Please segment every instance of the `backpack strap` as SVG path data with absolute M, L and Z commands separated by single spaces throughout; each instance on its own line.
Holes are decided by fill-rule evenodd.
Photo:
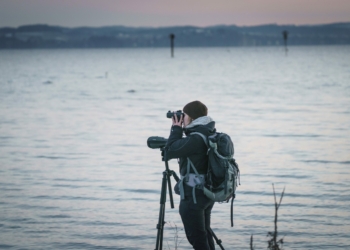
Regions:
M 233 220 L 233 203 L 235 198 L 235 194 L 233 194 L 233 197 L 231 199 L 231 227 L 235 226 L 234 225 Z
M 183 186 L 184 181 L 187 182 L 189 182 L 190 174 L 190 169 L 192 168 L 195 173 L 195 175 L 200 176 L 201 176 L 196 169 L 194 165 L 188 157 L 187 159 L 187 168 L 186 175 L 181 178 L 181 180 L 179 184 L 180 193 L 181 199 L 184 199 L 184 186 Z M 202 189 L 204 185 L 205 184 L 201 181 L 201 183 L 196 184 L 198 185 L 193 186 L 192 193 L 194 204 L 197 204 L 195 193 L 195 189 L 198 188 Z M 201 180 L 200 178 L 198 179 Z
M 185 176 L 182 177 L 180 182 L 179 184 L 179 188 L 180 192 L 181 200 L 185 199 L 184 192 L 183 181 L 188 182 L 189 178 L 190 168 L 191 163 L 193 165 L 189 158 L 187 158 L 187 168 Z
M 179 187 L 181 200 L 185 199 L 184 190 L 184 186 L 183 186 L 184 181 L 186 182 L 190 181 L 189 180 L 190 169 L 192 165 L 192 167 L 195 173 L 198 174 L 198 172 L 194 166 L 193 164 L 187 156 L 187 168 L 185 176 L 181 176 L 181 179 L 179 183 Z M 194 203 L 196 204 L 195 191 L 195 185 L 193 188 L 192 194 L 194 199 Z M 198 134 L 200 134 L 199 132 Z

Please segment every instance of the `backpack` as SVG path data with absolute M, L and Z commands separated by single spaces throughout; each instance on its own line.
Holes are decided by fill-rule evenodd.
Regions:
M 231 227 L 233 227 L 233 202 L 235 198 L 235 193 L 239 178 L 239 169 L 238 165 L 233 157 L 234 153 L 234 147 L 231 139 L 226 133 L 216 133 L 208 137 L 198 132 L 194 132 L 189 135 L 197 134 L 197 135 L 201 136 L 208 148 L 208 171 L 205 177 L 205 182 L 200 180 L 204 178 L 200 175 L 199 175 L 192 162 L 187 157 L 188 164 L 187 169 L 187 173 L 184 177 L 185 181 L 188 180 L 191 175 L 189 172 L 191 166 L 194 171 L 196 177 L 201 177 L 194 180 L 199 184 L 193 187 L 193 195 L 194 203 L 196 203 L 195 194 L 195 188 L 203 189 L 204 194 L 210 199 L 216 202 L 228 202 L 231 198 Z

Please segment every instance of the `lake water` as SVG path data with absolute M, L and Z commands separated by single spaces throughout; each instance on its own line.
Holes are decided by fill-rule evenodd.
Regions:
M 212 215 L 212 227 L 226 249 L 249 249 L 250 236 L 254 235 L 255 249 L 267 249 L 268 231 L 273 231 L 274 210 L 273 183 L 278 197 L 286 187 L 279 213 L 278 238 L 284 237 L 284 249 L 350 249 L 350 46 L 311 47 L 290 47 L 287 56 L 282 47 L 209 48 L 175 48 L 175 58 L 170 58 L 170 49 L 32 50 L 0 50 L 0 249 L 155 249 L 161 184 L 164 167 L 159 150 L 147 148 L 146 141 L 151 136 L 168 137 L 171 123 L 165 115 L 168 110 L 179 110 L 189 101 L 200 100 L 208 106 L 210 115 L 216 122 L 217 130 L 228 133 L 235 143 L 235 157 L 240 166 L 241 180 L 234 206 L 234 228 L 230 227 L 230 204 L 215 204 Z M 169 198 L 166 205 L 164 249 L 175 249 L 174 226 L 178 229 L 180 249 L 191 249 L 186 239 L 178 212 L 179 196 L 174 195 L 175 209 L 170 209 Z M 170 168 L 178 172 L 177 160 L 170 160 Z

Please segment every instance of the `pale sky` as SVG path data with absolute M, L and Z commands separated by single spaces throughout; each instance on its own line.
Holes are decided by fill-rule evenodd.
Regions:
M 13 27 L 29 24 L 46 24 L 70 27 L 89 26 L 95 27 L 120 25 L 138 27 L 157 27 L 187 25 L 199 26 L 203 27 L 222 24 L 229 25 L 247 26 L 265 24 L 321 24 L 337 22 L 350 22 L 350 0 L 0 0 L 0 27 L 8 26 Z

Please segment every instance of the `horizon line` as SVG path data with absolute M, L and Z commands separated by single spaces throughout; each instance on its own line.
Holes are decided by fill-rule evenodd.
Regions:
M 12 26 L 4 26 L 0 27 L 0 29 L 7 28 L 17 28 L 31 26 L 49 26 L 54 27 L 69 28 L 73 29 L 78 28 L 99 28 L 114 27 L 135 28 L 135 29 L 140 28 L 152 29 L 169 28 L 188 27 L 203 28 L 207 28 L 221 26 L 226 26 L 247 27 L 251 27 L 266 26 L 270 25 L 279 26 L 292 26 L 296 27 L 305 26 L 321 26 L 325 25 L 344 24 L 350 24 L 350 21 L 347 22 L 341 21 L 337 22 L 324 23 L 312 24 L 285 24 L 271 23 L 267 23 L 252 25 L 247 25 L 225 24 L 218 24 L 205 26 L 187 25 L 180 25 L 158 26 L 138 26 L 116 25 L 118 24 L 113 25 L 91 26 L 87 25 L 77 26 L 67 26 L 51 24 L 40 23 L 26 24 L 20 25 L 16 27 Z

